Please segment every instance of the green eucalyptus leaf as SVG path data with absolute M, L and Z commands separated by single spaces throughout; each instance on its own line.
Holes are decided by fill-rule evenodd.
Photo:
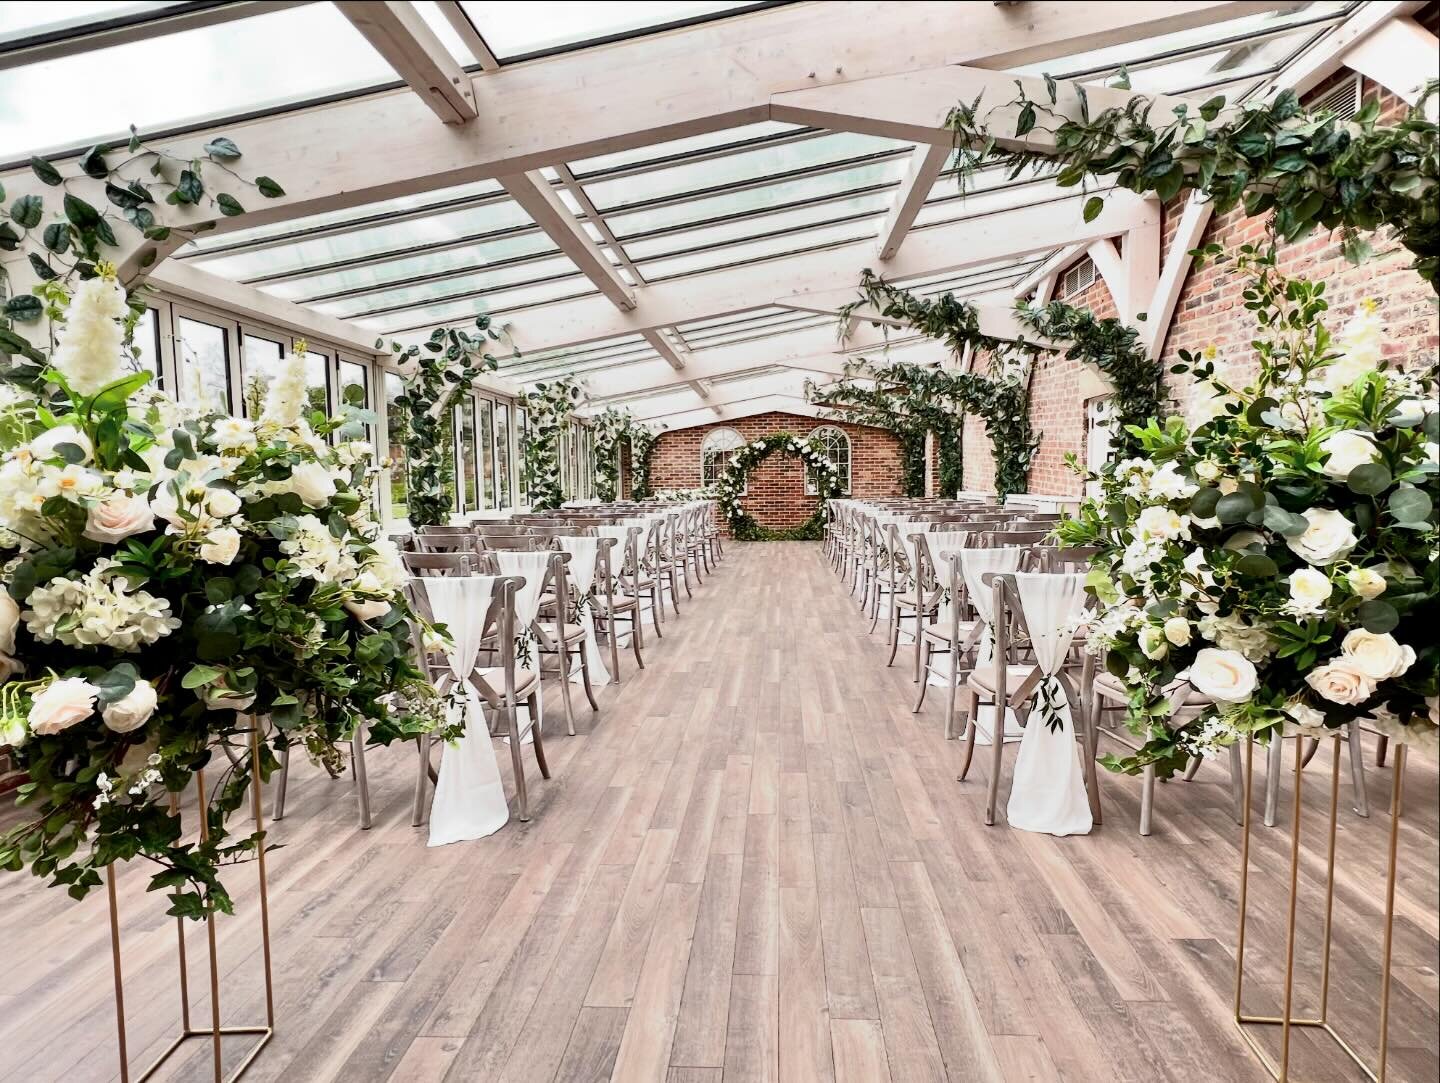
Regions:
M 1363 495 L 1378 495 L 1386 491 L 1393 481 L 1390 470 L 1381 463 L 1367 463 L 1356 467 L 1349 473 L 1346 482 L 1351 491 Z

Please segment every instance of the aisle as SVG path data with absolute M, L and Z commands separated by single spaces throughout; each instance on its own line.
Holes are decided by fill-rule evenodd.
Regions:
M 330 782 L 304 764 L 292 782 L 289 817 L 273 830 L 272 903 L 280 1031 L 246 1081 L 597 1080 L 752 1083 L 766 1079 L 907 1080 L 1263 1080 L 1228 1021 L 1236 842 L 1219 773 L 1161 789 L 1154 837 L 1136 836 L 1138 786 L 1104 778 L 1107 825 L 1090 838 L 1061 840 L 982 826 L 983 763 L 963 787 L 954 780 L 954 750 L 940 738 L 939 695 L 916 717 L 904 668 L 885 669 L 883 652 L 813 544 L 731 545 L 725 563 L 647 649 L 643 675 L 622 657 L 624 684 L 602 690 L 599 716 L 576 707 L 580 736 L 548 742 L 555 780 L 532 783 L 533 820 L 478 842 L 429 851 L 408 821 L 413 753 L 399 749 L 372 757 L 373 831 L 357 831 L 348 781 Z M 0 876 L 0 1079 L 112 1079 L 113 1042 L 103 896 L 76 905 L 27 877 Z M 1413 876 L 1401 886 L 1393 1078 L 1412 1078 L 1435 1028 L 1435 885 Z M 171 926 L 139 891 L 141 870 L 125 871 L 133 1058 L 143 1064 L 175 1004 Z M 222 948 L 233 988 L 226 1014 L 247 1021 L 258 1014 L 248 870 L 234 871 L 240 915 L 222 921 Z M 1342 815 L 1342 909 L 1377 896 L 1385 821 Z M 1376 956 L 1379 926 L 1347 909 L 1338 973 Z M 1435 768 L 1417 769 L 1406 846 L 1435 831 Z M 1364 1036 L 1373 1034 L 1371 986 L 1336 978 Z M 1302 1039 L 1301 1078 L 1343 1078 Z M 164 1079 L 205 1079 L 206 1049 L 199 1046 Z M 1260 831 L 1256 850 L 1278 870 L 1283 836 Z M 1388 782 L 1372 770 L 1372 803 L 1385 807 Z M 1277 979 L 1275 957 L 1259 955 L 1262 976 Z M 1300 927 L 1314 938 L 1319 919 L 1306 907 Z M 197 989 L 202 936 L 192 932 Z

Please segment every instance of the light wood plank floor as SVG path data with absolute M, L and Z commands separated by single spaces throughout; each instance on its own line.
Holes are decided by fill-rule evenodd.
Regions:
M 908 672 L 884 667 L 884 652 L 813 544 L 738 545 L 648 652 L 643 674 L 622 656 L 624 684 L 602 690 L 600 714 L 580 713 L 578 737 L 551 737 L 552 782 L 532 778 L 533 819 L 478 842 L 429 850 L 408 821 L 414 753 L 400 748 L 370 757 L 375 829 L 358 831 L 352 785 L 298 768 L 288 817 L 270 833 L 278 1033 L 246 1080 L 716 1081 L 1264 1080 L 1229 1021 L 1239 831 L 1229 818 L 1224 774 L 1209 766 L 1196 781 L 1160 787 L 1155 835 L 1137 837 L 1138 783 L 1104 776 L 1106 824 L 1089 837 L 1060 839 L 983 826 L 984 764 L 963 785 L 955 782 L 956 746 L 941 739 L 940 696 L 913 716 Z M 104 893 L 77 903 L 25 876 L 0 877 L 0 1080 L 116 1079 Z M 1436 769 L 1419 763 L 1411 771 L 1396 930 L 1392 1079 L 1437 1078 Z M 1371 769 L 1371 820 L 1342 811 L 1333 1015 L 1363 1051 L 1375 1049 L 1380 908 L 1390 772 Z M 132 1060 L 146 1064 L 178 1021 L 173 928 L 135 868 L 121 873 Z M 1283 831 L 1257 829 L 1252 1011 L 1275 1010 L 1281 980 L 1279 887 L 1288 855 Z M 227 1023 L 261 1018 L 251 869 L 232 870 L 240 913 L 219 923 Z M 1300 975 L 1314 974 L 1319 930 L 1320 834 L 1306 857 Z M 1299 1035 L 1296 1079 L 1356 1079 L 1327 1045 Z M 202 928 L 189 932 L 195 1021 L 209 1020 Z M 195 1042 L 159 1078 L 206 1080 L 209 1047 Z M 1317 802 L 1330 774 L 1324 752 L 1309 769 Z M 1303 978 L 1302 1002 L 1314 1005 L 1316 984 Z

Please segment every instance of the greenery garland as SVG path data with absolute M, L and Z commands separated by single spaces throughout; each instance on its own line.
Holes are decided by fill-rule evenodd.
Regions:
M 637 500 L 643 500 L 651 495 L 650 474 L 652 458 L 659 434 L 639 424 L 630 426 L 628 433 L 632 479 L 631 498 Z
M 619 451 L 624 438 L 634 423 L 628 411 L 608 407 L 591 419 L 594 442 L 593 482 L 596 496 L 600 501 L 610 502 L 618 498 L 619 474 Z
M 755 440 L 736 450 L 731 456 L 716 488 L 720 508 L 728 523 L 733 537 L 742 541 L 818 540 L 823 537 L 827 500 L 839 497 L 842 492 L 839 473 L 819 441 L 801 438 L 790 432 L 781 431 Z M 775 452 L 798 456 L 817 480 L 818 497 L 815 512 L 799 527 L 783 530 L 773 530 L 762 527 L 742 509 L 741 502 L 749 472 Z
M 476 334 L 457 328 L 437 328 L 425 342 L 404 347 L 395 341 L 390 344 L 396 369 L 404 382 L 403 392 L 395 399 L 395 406 L 406 415 L 407 425 L 403 438 L 406 460 L 408 521 L 415 527 L 448 523 L 453 510 L 453 498 L 445 492 L 446 473 L 453 471 L 451 453 L 445 442 L 445 426 L 457 401 L 480 374 L 497 369 L 499 361 L 488 351 L 489 343 L 499 341 L 502 335 L 492 328 L 490 317 L 483 315 L 475 319 Z M 384 339 L 376 339 L 376 350 L 384 350 Z
M 836 415 L 849 422 L 883 429 L 893 434 L 900 444 L 905 496 L 917 497 L 925 495 L 927 433 L 934 433 L 939 447 L 941 492 L 952 492 L 962 487 L 960 444 L 960 419 L 948 409 L 936 406 L 914 392 L 902 373 L 885 370 L 869 370 L 862 361 L 859 366 L 849 366 L 842 380 L 822 387 L 812 381 L 807 384 L 807 396 L 812 403 L 829 407 Z
M 529 429 L 524 451 L 524 461 L 531 507 L 536 510 L 548 510 L 560 507 L 565 497 L 561 484 L 560 449 L 562 436 L 572 423 L 571 416 L 581 397 L 580 387 L 573 377 L 563 377 L 553 381 L 536 383 L 533 390 L 522 398 L 521 405 L 528 411 Z
M 1341 230 L 1343 252 L 1350 263 L 1359 263 L 1374 252 L 1363 234 L 1389 225 L 1415 258 L 1414 269 L 1439 292 L 1440 267 L 1440 143 L 1436 123 L 1421 115 L 1423 101 L 1437 91 L 1434 81 L 1399 125 L 1378 126 L 1379 102 L 1368 101 L 1351 121 L 1326 112 L 1306 113 L 1293 90 L 1282 91 L 1270 102 L 1227 109 L 1225 96 L 1214 96 L 1193 111 L 1185 105 L 1175 107 L 1172 119 L 1157 126 L 1149 120 L 1156 101 L 1140 94 L 1091 118 L 1083 85 L 1072 84 L 1079 103 L 1079 119 L 1056 113 L 1056 80 L 1045 76 L 1047 103 L 1033 100 L 1020 83 L 1019 95 L 1000 109 L 1018 109 L 1013 135 L 1020 138 L 1036 128 L 1053 134 L 1055 150 L 1045 153 L 1000 150 L 988 120 L 995 111 L 979 116 L 979 99 L 953 107 L 945 122 L 956 138 L 960 184 L 984 164 L 1007 165 L 1013 178 L 1029 166 L 1037 171 L 1060 165 L 1056 184 L 1073 187 L 1087 177 L 1105 177 L 1121 188 L 1170 200 L 1185 190 L 1203 193 L 1222 213 L 1240 204 L 1250 216 L 1273 210 L 1276 232 L 1289 243 L 1320 227 Z M 1104 200 L 1098 194 L 1085 202 L 1086 221 L 1099 215 Z

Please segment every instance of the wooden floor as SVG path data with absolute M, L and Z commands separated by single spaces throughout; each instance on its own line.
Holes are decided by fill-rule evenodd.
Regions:
M 375 828 L 358 831 L 352 785 L 298 769 L 270 861 L 277 1032 L 246 1081 L 602 1080 L 737 1083 L 768 1080 L 1265 1080 L 1230 1021 L 1239 831 L 1228 816 L 1224 775 L 1208 766 L 1196 781 L 1161 787 L 1154 836 L 1137 837 L 1138 783 L 1104 776 L 1105 825 L 1089 837 L 1058 839 L 983 825 L 984 765 L 963 785 L 955 781 L 956 744 L 942 740 L 938 695 L 912 716 L 908 673 L 892 668 L 814 544 L 738 545 L 648 652 L 643 674 L 622 656 L 624 684 L 602 690 L 600 714 L 581 713 L 578 737 L 550 737 L 551 782 L 532 777 L 533 819 L 478 842 L 427 850 L 423 831 L 409 827 L 413 751 L 397 748 L 370 757 Z M 0 1080 L 117 1079 L 104 893 L 77 903 L 25 876 L 2 875 L 0 891 Z M 1436 769 L 1412 765 L 1396 923 L 1391 1079 L 1437 1078 Z M 1372 819 L 1342 810 L 1332 1017 L 1363 1051 L 1374 1051 L 1389 772 L 1371 769 Z M 143 888 L 144 869 L 121 872 L 132 1061 L 146 1064 L 178 1022 L 174 926 Z M 1280 888 L 1289 850 L 1283 830 L 1256 830 L 1251 1011 L 1275 1011 L 1282 977 Z M 226 1022 L 263 1019 L 252 868 L 231 869 L 240 912 L 218 923 Z M 1322 839 L 1307 851 L 1300 912 L 1302 1004 L 1314 1006 Z M 1329 1045 L 1297 1036 L 1297 1080 L 1358 1079 Z M 160 1079 L 208 1080 L 209 1044 L 195 1040 L 165 1066 Z M 209 1020 L 203 926 L 189 931 L 195 1021 Z M 1317 804 L 1330 775 L 1324 752 L 1308 770 Z M 241 1057 L 249 1039 L 226 1038 L 227 1058 Z

